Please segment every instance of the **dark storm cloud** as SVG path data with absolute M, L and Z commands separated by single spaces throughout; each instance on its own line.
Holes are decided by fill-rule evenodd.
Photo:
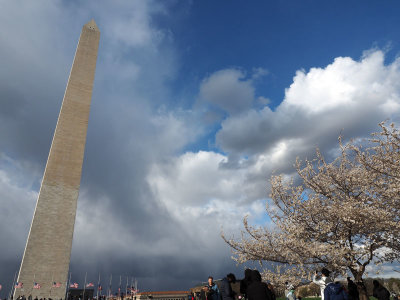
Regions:
M 211 273 L 221 277 L 227 268 L 232 269 L 234 264 L 229 257 L 229 251 L 219 237 L 219 231 L 214 232 L 211 243 L 218 239 L 218 246 L 203 248 L 200 241 L 171 216 L 168 210 L 155 197 L 148 185 L 147 177 L 152 164 L 165 160 L 196 137 L 193 130 L 167 111 L 160 110 L 160 106 L 170 102 L 165 84 L 175 73 L 175 55 L 169 38 L 165 33 L 151 26 L 152 14 L 165 13 L 168 7 L 150 2 L 121 3 L 99 6 L 93 2 L 78 8 L 73 5 L 53 4 L 40 10 L 40 5 L 25 8 L 16 3 L 4 5 L 0 17 L 0 55 L 6 58 L 0 72 L 1 84 L 0 94 L 1 104 L 0 123 L 1 157 L 2 166 L 0 176 L 2 187 L 1 194 L 3 205 L 11 209 L 0 211 L 0 237 L 7 242 L 6 250 L 0 253 L 0 277 L 5 291 L 20 263 L 34 208 L 40 181 L 42 176 L 81 26 L 94 17 L 101 31 L 101 38 L 79 199 L 71 262 L 72 280 L 82 283 L 85 272 L 94 280 L 100 271 L 104 279 L 114 274 L 114 285 L 120 274 L 138 277 L 140 289 L 186 289 Z M 129 13 L 121 16 L 121 9 Z M 22 17 L 25 27 L 19 24 Z

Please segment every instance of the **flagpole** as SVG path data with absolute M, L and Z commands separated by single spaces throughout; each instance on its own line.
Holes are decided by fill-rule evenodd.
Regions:
M 130 284 L 131 292 L 131 300 L 133 300 L 133 277 L 131 277 L 131 286 Z
M 126 298 L 128 287 L 128 277 L 127 275 L 126 282 L 126 291 L 125 296 Z
M 69 288 L 71 280 L 71 276 L 72 272 L 70 272 L 69 279 L 67 279 L 66 286 L 65 300 L 67 300 L 69 295 Z
M 13 291 L 15 288 L 15 283 L 17 271 L 16 270 L 12 284 L 11 290 L 9 294 L 9 297 L 8 297 L 10 300 L 13 293 Z
M 137 280 L 135 277 L 135 300 L 136 300 L 137 290 L 138 292 L 137 284 Z
M 87 272 L 85 274 L 85 280 L 83 281 L 85 281 L 84 285 L 83 296 L 83 300 L 85 300 L 85 290 L 86 286 Z
M 112 273 L 110 277 L 109 290 L 109 299 L 111 294 L 112 280 Z
M 120 297 L 121 291 L 121 283 L 122 277 L 120 274 L 120 279 L 118 291 L 118 297 Z
M 98 300 L 98 293 L 100 285 L 100 271 L 99 273 L 99 277 L 98 282 L 96 295 L 96 299 Z

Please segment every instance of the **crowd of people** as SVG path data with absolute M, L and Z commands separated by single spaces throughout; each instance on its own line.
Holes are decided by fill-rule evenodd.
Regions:
M 320 275 L 317 271 L 313 278 L 313 282 L 319 286 L 321 291 L 321 300 L 363 300 L 358 290 L 366 289 L 362 282 L 360 282 L 357 284 L 352 281 L 350 277 L 347 277 L 347 287 L 339 282 L 333 282 L 330 277 L 330 271 L 325 268 L 323 268 Z M 377 280 L 373 280 L 373 291 L 372 295 L 379 300 L 390 300 L 391 293 Z M 366 295 L 364 297 L 368 299 Z M 397 296 L 394 297 L 397 300 Z
M 199 300 L 239 300 L 243 299 L 252 300 L 277 300 L 272 286 L 262 281 L 261 274 L 256 270 L 246 269 L 244 279 L 240 280 L 240 284 L 235 286 L 238 286 L 238 289 L 233 286 L 236 282 L 235 275 L 231 273 L 221 280 L 219 287 L 215 283 L 211 275 L 208 279 L 208 284 L 204 286 L 198 296 Z
M 259 271 L 255 270 L 246 269 L 244 273 L 244 278 L 238 282 L 240 284 L 235 284 L 237 281 L 234 274 L 230 273 L 217 285 L 212 276 L 209 277 L 207 285 L 203 286 L 200 292 L 192 298 L 199 300 L 276 300 L 277 297 L 275 293 L 274 288 L 270 283 L 263 282 Z M 363 283 L 355 283 L 347 276 L 347 285 L 339 282 L 334 282 L 330 277 L 330 271 L 324 268 L 320 272 L 316 272 L 313 278 L 313 282 L 320 287 L 320 292 L 321 300 L 366 300 L 369 298 L 365 295 L 361 295 L 359 291 L 364 288 Z M 390 300 L 391 293 L 377 280 L 373 280 L 373 290 L 372 295 L 379 300 Z M 287 281 L 285 284 L 284 298 L 287 300 L 301 300 L 301 297 L 297 294 L 294 286 Z M 393 296 L 393 300 L 400 300 L 397 296 Z

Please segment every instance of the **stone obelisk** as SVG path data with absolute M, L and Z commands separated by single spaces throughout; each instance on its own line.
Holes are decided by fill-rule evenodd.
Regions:
M 82 166 L 87 130 L 100 34 L 95 22 L 92 20 L 83 26 L 64 96 L 46 166 L 20 269 L 17 281 L 23 284 L 23 288 L 15 288 L 14 299 L 20 295 L 42 298 L 51 298 L 56 299 L 65 298 L 77 204 L 80 185 Z M 52 283 L 61 283 L 61 287 L 57 287 Z M 38 284 L 41 288 L 34 288 L 34 283 Z

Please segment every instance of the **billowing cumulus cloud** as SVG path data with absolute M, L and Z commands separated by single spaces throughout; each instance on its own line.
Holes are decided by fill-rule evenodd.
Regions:
M 301 71 L 297 72 L 292 85 L 287 89 L 285 99 L 282 105 L 282 109 L 291 109 L 298 108 L 305 111 L 309 115 L 316 115 L 333 111 L 338 108 L 345 110 L 359 110 L 364 105 L 373 106 L 381 115 L 395 113 L 400 110 L 399 103 L 399 72 L 400 60 L 398 59 L 388 65 L 384 65 L 384 53 L 381 51 L 371 51 L 366 53 L 359 62 L 347 57 L 340 57 L 335 59 L 333 63 L 324 68 L 312 68 L 309 72 Z
M 225 233 L 234 234 L 241 226 L 243 217 L 250 214 L 253 221 L 261 218 L 264 212 L 264 201 L 259 199 L 248 206 L 240 205 L 248 196 L 246 181 L 247 169 L 233 171 L 220 166 L 226 161 L 226 157 L 218 153 L 201 151 L 196 153 L 188 152 L 163 164 L 155 164 L 147 178 L 155 197 L 181 225 L 183 231 L 192 236 L 196 236 L 197 243 L 205 245 L 211 251 L 215 251 L 215 256 L 219 253 L 225 253 L 224 249 L 226 246 L 219 237 L 219 233 L 222 227 Z
M 287 88 L 283 102 L 274 110 L 266 106 L 260 110 L 252 108 L 242 109 L 240 114 L 229 115 L 222 123 L 216 137 L 217 144 L 226 155 L 212 152 L 185 153 L 178 158 L 162 165 L 156 164 L 151 171 L 149 179 L 153 191 L 176 219 L 184 222 L 190 215 L 190 219 L 205 218 L 210 212 L 216 216 L 225 214 L 225 221 L 219 221 L 230 225 L 229 214 L 235 218 L 246 213 L 256 213 L 246 210 L 251 203 L 258 203 L 268 196 L 268 180 L 271 174 L 285 173 L 293 176 L 293 167 L 296 157 L 311 158 L 315 156 L 315 148 L 319 147 L 329 158 L 338 146 L 337 139 L 340 133 L 346 138 L 367 137 L 372 131 L 378 130 L 377 123 L 388 118 L 396 120 L 400 102 L 399 59 L 384 65 L 384 53 L 378 50 L 366 52 L 359 61 L 348 58 L 336 58 L 333 63 L 323 68 L 313 68 L 308 71 L 298 71 L 293 79 L 293 83 Z M 226 73 L 230 74 L 231 70 L 223 70 L 209 76 L 205 83 Z M 242 87 L 242 82 L 232 81 L 230 86 L 233 91 Z M 202 96 L 204 85 L 204 80 L 200 90 Z M 250 98 L 249 104 L 255 99 Z
M 348 58 L 339 57 L 335 59 L 333 63 L 324 68 L 313 68 L 308 71 L 298 71 L 293 79 L 293 83 L 286 89 L 284 101 L 273 111 L 267 107 L 260 110 L 251 109 L 241 115 L 229 117 L 222 122 L 222 128 L 217 134 L 217 143 L 225 152 L 245 155 L 271 152 L 280 142 L 295 142 L 299 154 L 309 150 L 309 146 L 332 147 L 341 130 L 346 137 L 364 136 L 376 128 L 379 122 L 388 118 L 395 120 L 400 108 L 399 58 L 387 65 L 384 64 L 384 52 L 376 50 L 368 52 L 358 61 Z M 293 147 L 288 150 L 293 152 Z

